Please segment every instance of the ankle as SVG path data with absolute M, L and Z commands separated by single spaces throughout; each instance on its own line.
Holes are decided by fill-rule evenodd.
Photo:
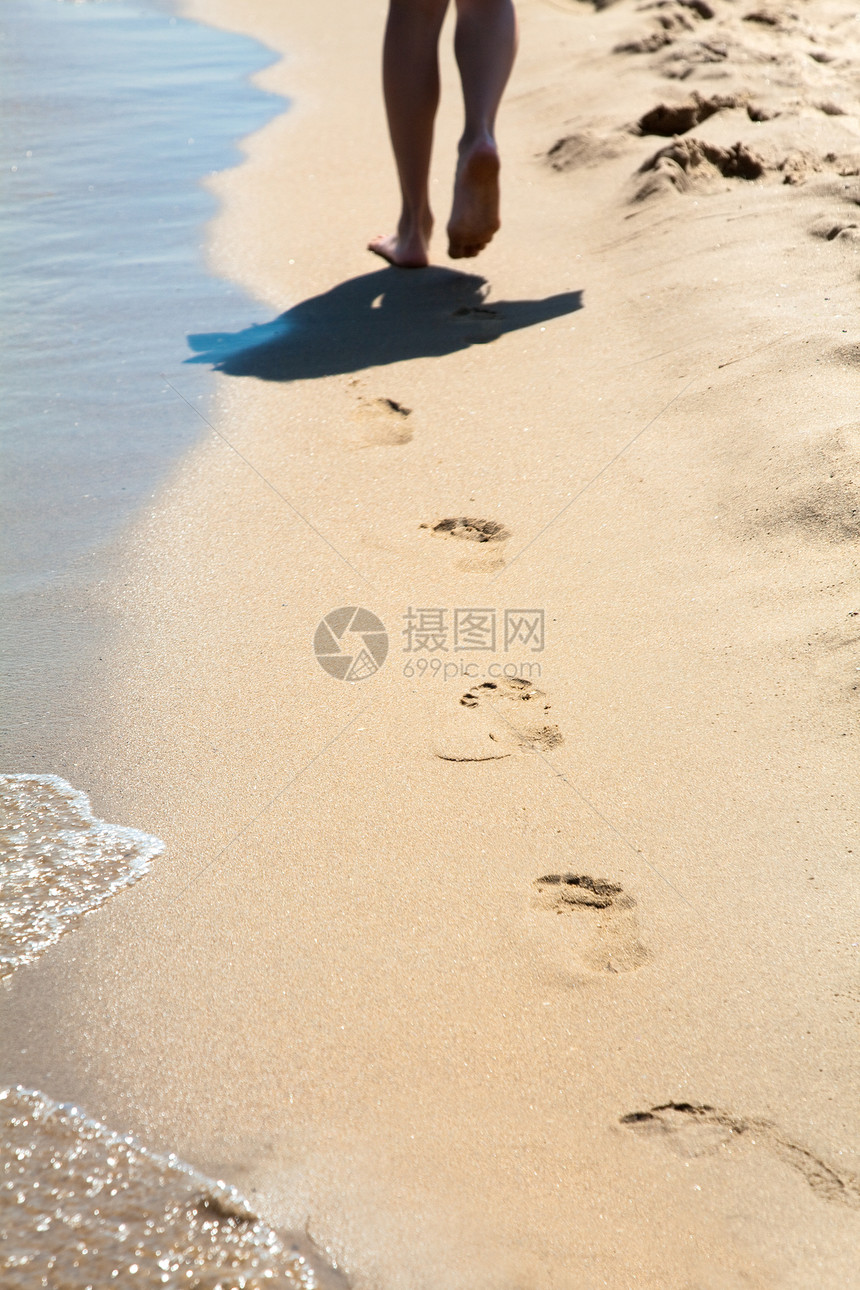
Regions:
M 433 217 L 429 207 L 415 209 L 404 207 L 398 223 L 398 233 L 401 238 L 406 239 L 418 236 L 429 239 L 433 226 Z
M 458 144 L 458 153 L 461 158 L 470 155 L 477 150 L 489 149 L 497 152 L 497 147 L 494 135 L 491 129 L 487 126 L 474 130 L 465 131 Z

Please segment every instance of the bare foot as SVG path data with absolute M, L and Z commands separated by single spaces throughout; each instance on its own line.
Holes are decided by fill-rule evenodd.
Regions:
M 475 145 L 461 156 L 456 174 L 452 214 L 448 225 L 449 247 L 448 255 L 452 258 L 470 258 L 476 256 L 490 241 L 500 226 L 499 209 L 499 181 L 500 161 L 495 143 L 489 139 Z
M 368 249 L 395 266 L 406 268 L 426 267 L 428 263 L 428 251 L 430 238 L 432 231 L 432 216 L 427 215 L 418 226 L 402 216 L 397 234 L 376 237 L 368 243 Z

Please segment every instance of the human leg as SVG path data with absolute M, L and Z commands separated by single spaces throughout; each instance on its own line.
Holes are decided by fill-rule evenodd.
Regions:
M 433 221 L 429 203 L 428 182 L 435 116 L 439 99 L 438 38 L 449 0 L 391 0 L 385 36 L 383 59 L 383 84 L 390 134 L 402 193 L 402 210 L 396 234 L 372 240 L 368 248 L 399 267 L 422 267 L 428 263 L 428 247 Z
M 453 258 L 472 257 L 480 252 L 499 228 L 499 155 L 495 140 L 495 120 L 498 107 L 514 61 L 517 41 L 516 18 L 512 0 L 457 0 L 457 20 L 455 50 L 463 88 L 465 124 L 460 143 L 452 212 L 448 226 L 449 254 Z

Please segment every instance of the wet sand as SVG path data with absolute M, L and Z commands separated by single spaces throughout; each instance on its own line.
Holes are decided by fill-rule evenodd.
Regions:
M 212 263 L 257 295 L 275 326 L 256 351 L 226 339 L 214 433 L 186 459 L 127 541 L 125 584 L 107 597 L 122 623 L 102 735 L 67 777 L 91 795 L 95 813 L 166 841 L 150 876 L 99 909 L 5 988 L 2 1026 L 13 1038 L 4 1072 L 241 1188 L 268 1221 L 311 1234 L 359 1287 L 666 1290 L 859 1285 L 860 1143 L 857 1133 L 857 623 L 860 118 L 854 80 L 858 27 L 848 4 L 819 2 L 750 17 L 729 3 L 645 9 L 523 2 L 521 54 L 502 115 L 503 231 L 466 275 L 442 268 L 407 276 L 376 267 L 361 243 L 391 225 L 395 191 L 376 79 L 382 5 L 355 3 L 333 17 L 315 5 L 223 2 L 192 6 L 191 13 L 289 52 L 262 80 L 296 105 L 248 142 L 245 164 L 216 181 L 224 206 L 212 230 Z M 499 673 L 420 674 L 408 610 L 545 610 L 545 649 L 521 639 L 491 658 L 516 664 L 529 686 L 505 685 Z M 359 605 L 379 616 L 391 637 L 384 667 L 353 685 L 324 673 L 312 653 L 316 625 L 335 607 Z M 459 112 L 448 53 L 434 196 L 443 226 Z M 477 660 L 446 637 L 445 663 Z

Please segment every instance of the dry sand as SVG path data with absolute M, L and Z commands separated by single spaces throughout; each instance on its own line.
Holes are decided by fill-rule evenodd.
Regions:
M 261 298 L 261 322 L 340 287 L 302 312 L 312 338 L 226 360 L 216 424 L 129 538 L 124 587 L 110 596 L 122 620 L 102 738 L 66 775 L 91 793 L 98 815 L 160 835 L 169 849 L 146 881 L 104 907 L 8 989 L 2 1023 L 23 1051 L 11 1073 L 244 1188 L 270 1220 L 308 1230 L 363 1290 L 693 1290 L 860 1287 L 860 1137 L 858 1133 L 858 672 L 860 132 L 860 23 L 850 2 L 614 4 L 522 2 L 522 49 L 502 115 L 504 229 L 464 280 L 445 270 L 398 276 L 362 251 L 365 237 L 390 228 L 396 200 L 377 80 L 383 4 L 193 0 L 194 17 L 257 36 L 287 56 L 260 79 L 293 99 L 293 107 L 247 143 L 244 164 L 215 182 L 224 205 L 212 231 L 213 264 Z M 404 675 L 403 616 L 409 607 L 545 608 L 546 650 L 494 656 L 542 667 L 532 689 L 460 700 L 478 682 Z M 310 649 L 317 622 L 337 605 L 366 605 L 389 627 L 392 651 L 376 676 L 352 685 L 326 676 Z M 448 49 L 433 195 L 443 226 L 460 108 Z M 421 527 L 461 515 L 502 523 L 510 537 L 481 543 Z M 630 129 L 659 105 L 660 137 Z

